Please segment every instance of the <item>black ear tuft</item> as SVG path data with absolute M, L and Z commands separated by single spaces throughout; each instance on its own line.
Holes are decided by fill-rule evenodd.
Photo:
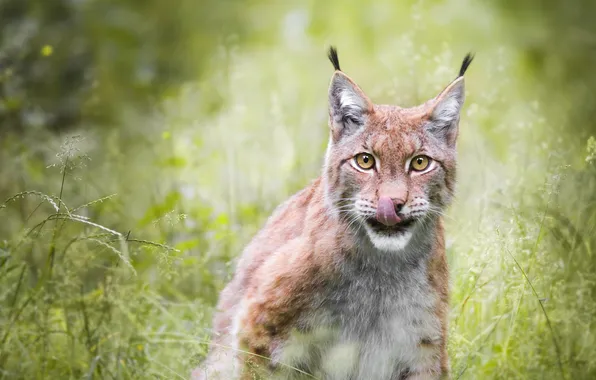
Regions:
M 337 71 L 341 71 L 338 56 L 337 51 L 335 47 L 334 46 L 330 46 L 328 54 L 328 57 L 329 59 L 333 65 L 335 70 Z
M 462 65 L 460 69 L 459 74 L 460 77 L 463 76 L 466 71 L 471 63 L 474 57 L 474 54 L 472 53 L 468 53 L 465 57 L 462 63 Z

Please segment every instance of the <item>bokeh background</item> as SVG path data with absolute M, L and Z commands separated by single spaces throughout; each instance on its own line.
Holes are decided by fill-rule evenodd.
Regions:
M 325 55 L 329 44 L 337 45 L 343 70 L 355 79 L 375 102 L 412 106 L 432 97 L 454 78 L 464 55 L 471 50 L 477 55 L 466 76 L 467 98 L 460 128 L 458 198 L 446 217 L 449 261 L 452 281 L 449 348 L 453 379 L 596 379 L 596 95 L 596 3 L 590 0 L 560 1 L 538 0 L 357 1 L 187 0 L 0 0 L 0 351 L 0 353 L 0 379 L 184 379 L 206 353 L 214 302 L 233 271 L 235 258 L 277 205 L 319 175 L 327 139 L 327 86 L 333 70 Z

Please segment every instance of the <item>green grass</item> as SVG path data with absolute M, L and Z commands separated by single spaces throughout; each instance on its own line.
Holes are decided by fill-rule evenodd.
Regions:
M 458 197 L 446 215 L 448 253 L 451 275 L 450 353 L 453 379 L 596 379 L 596 257 L 596 148 L 590 136 L 571 133 L 565 114 L 572 111 L 573 93 L 566 93 L 568 104 L 534 90 L 546 80 L 532 77 L 516 40 L 500 31 L 510 22 L 487 5 L 465 0 L 399 3 L 387 0 L 368 6 L 356 2 L 344 7 L 339 1 L 294 3 L 273 7 L 265 1 L 241 5 L 247 38 L 227 37 L 201 63 L 201 74 L 174 88 L 160 89 L 149 109 L 139 110 L 118 97 L 117 124 L 105 129 L 85 119 L 73 137 L 35 130 L 3 135 L 0 144 L 0 216 L 0 379 L 186 378 L 206 352 L 213 306 L 234 268 L 234 260 L 278 203 L 319 175 L 327 140 L 326 89 L 333 70 L 324 55 L 329 42 L 337 45 L 343 69 L 357 81 L 375 102 L 413 105 L 433 96 L 454 77 L 467 50 L 478 53 L 467 74 L 467 96 L 459 140 Z M 185 21 L 190 42 L 205 39 Z M 187 59 L 198 59 L 202 51 L 196 50 Z
M 146 241 L 142 233 L 152 236 L 167 236 L 168 232 L 193 230 L 186 222 L 195 216 L 166 211 L 169 207 L 157 204 L 140 221 L 140 232 L 119 231 L 101 222 L 103 210 L 118 199 L 118 195 L 110 195 L 73 206 L 64 195 L 64 189 L 73 178 L 82 158 L 67 149 L 60 155 L 60 197 L 33 191 L 21 192 L 7 199 L 0 207 L 3 220 L 11 220 L 10 226 L 20 225 L 0 246 L 1 319 L 0 364 L 2 378 L 184 378 L 205 353 L 212 307 L 230 268 L 229 261 L 248 237 L 248 232 L 235 242 L 229 217 L 205 211 L 202 238 L 181 240 L 172 247 L 164 241 Z M 460 198 L 447 218 L 450 262 L 452 275 L 452 303 L 449 346 L 454 378 L 590 378 L 596 369 L 593 359 L 594 331 L 592 318 L 596 310 L 592 301 L 596 280 L 591 262 L 596 214 L 579 211 L 571 221 L 565 214 L 561 199 L 580 203 L 591 196 L 596 183 L 596 168 L 589 167 L 576 172 L 561 167 L 547 176 L 543 185 L 528 193 L 523 187 L 511 187 L 516 204 L 502 204 L 506 200 L 495 198 L 480 210 L 476 219 L 457 217 L 468 208 Z M 268 212 L 266 208 L 238 208 L 234 211 L 239 221 L 245 218 L 253 232 Z M 565 185 L 591 174 L 581 190 Z M 203 245 L 203 254 L 194 250 Z M 566 197 L 573 190 L 574 198 Z
M 108 223 L 119 196 L 114 194 L 73 205 L 65 194 L 70 184 L 84 186 L 75 176 L 88 170 L 80 164 L 89 160 L 74 147 L 82 142 L 69 140 L 62 148 L 53 174 L 60 179 L 58 197 L 32 190 L 9 197 L 0 207 L 1 217 L 13 230 L 1 244 L 0 271 L 1 294 L 0 366 L 2 378 L 185 378 L 205 352 L 213 303 L 230 270 L 231 260 L 272 209 L 274 203 L 230 204 L 231 208 L 219 214 L 200 202 L 188 209 L 176 210 L 184 202 L 181 193 L 171 191 L 139 217 L 136 230 L 117 230 Z M 594 242 L 594 207 L 569 213 L 593 195 L 596 168 L 588 166 L 580 170 L 559 167 L 543 174 L 544 183 L 534 189 L 528 189 L 525 177 L 475 198 L 459 198 L 447 217 L 450 265 L 452 274 L 452 305 L 449 346 L 454 378 L 589 378 L 596 370 L 593 360 L 594 335 L 592 294 L 596 281 L 591 261 Z M 466 191 L 466 163 L 461 170 L 460 193 Z M 569 185 L 583 180 L 581 190 Z M 496 177 L 483 179 L 490 183 L 500 180 Z
M 173 260 L 179 251 L 166 245 L 134 238 L 128 233 L 121 233 L 96 223 L 78 213 L 92 207 L 93 203 L 70 209 L 64 201 L 37 192 L 19 194 L 4 204 L 15 201 L 26 196 L 38 198 L 40 207 L 36 207 L 27 217 L 32 222 L 11 240 L 3 242 L 0 277 L 2 284 L 2 325 L 0 341 L 0 365 L 2 378 L 146 378 L 150 375 L 165 378 L 185 377 L 186 373 L 180 373 L 182 366 L 188 367 L 191 360 L 189 345 L 196 351 L 202 331 L 197 329 L 197 324 L 205 324 L 206 307 L 201 307 L 201 303 L 169 297 L 167 283 L 152 286 L 152 277 L 172 278 L 172 265 L 155 265 L 155 274 L 143 267 L 143 256 L 160 257 L 162 262 Z M 49 205 L 52 212 L 44 213 L 44 205 Z

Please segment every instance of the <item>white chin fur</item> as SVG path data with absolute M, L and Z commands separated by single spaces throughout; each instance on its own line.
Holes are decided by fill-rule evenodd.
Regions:
M 413 235 L 412 231 L 406 231 L 402 233 L 395 234 L 391 236 L 383 235 L 376 232 L 368 225 L 364 224 L 365 229 L 371 241 L 376 248 L 383 251 L 394 252 L 403 250 L 406 247 Z

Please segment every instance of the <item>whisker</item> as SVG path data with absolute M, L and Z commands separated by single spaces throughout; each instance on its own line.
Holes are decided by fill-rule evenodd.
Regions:
M 347 221 L 347 225 L 345 229 L 348 230 L 357 222 L 362 220 L 360 216 L 356 214 L 351 214 L 353 215 L 349 215 L 349 217 Z M 360 226 L 359 223 L 358 226 Z M 356 233 L 358 231 L 357 229 Z
M 437 213 L 439 213 L 444 214 L 444 210 L 441 208 L 434 206 L 427 206 L 427 210 Z
M 452 221 L 455 221 L 455 219 L 449 215 L 443 212 L 442 210 L 438 209 L 430 209 L 430 208 L 426 211 L 430 214 L 438 215 L 439 216 L 443 217 Z

